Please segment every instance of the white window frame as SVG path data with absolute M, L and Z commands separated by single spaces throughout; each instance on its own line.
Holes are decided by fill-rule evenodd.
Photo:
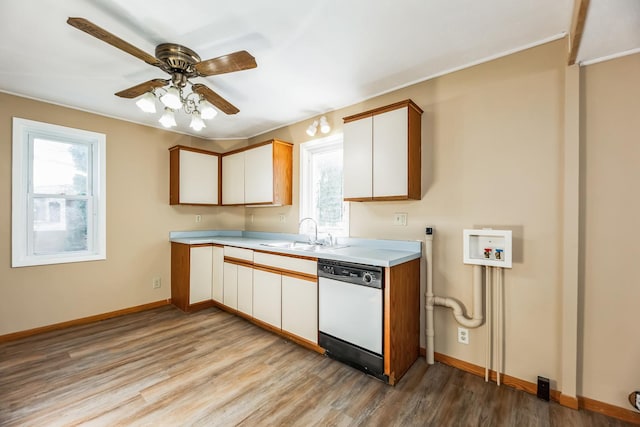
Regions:
M 104 134 L 13 117 L 12 165 L 12 267 L 19 267 L 101 260 L 106 259 L 106 138 Z M 87 232 L 88 250 L 80 251 L 41 255 L 34 254 L 30 242 L 32 237 L 34 222 L 34 215 L 31 200 L 32 173 L 33 143 L 34 138 L 39 138 L 70 143 L 86 144 L 90 150 L 90 163 L 91 175 L 89 193 L 87 198 Z
M 313 140 L 300 144 L 300 218 L 310 217 L 317 221 L 313 212 L 313 202 L 311 195 L 313 191 L 310 173 L 311 158 L 314 154 L 326 151 L 334 150 L 343 146 L 343 134 L 335 134 L 327 137 Z M 348 202 L 344 202 L 343 211 L 346 218 L 346 227 L 342 233 L 331 233 L 335 236 L 348 237 L 349 233 L 350 220 L 349 215 L 349 206 Z M 326 231 L 320 226 L 317 233 L 326 233 Z

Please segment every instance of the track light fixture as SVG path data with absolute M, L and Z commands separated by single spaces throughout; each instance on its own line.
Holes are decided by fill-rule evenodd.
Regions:
M 196 131 L 199 131 L 206 127 L 204 120 L 209 120 L 214 118 L 218 113 L 211 103 L 198 94 L 192 91 L 186 95 L 184 95 L 183 87 L 172 84 L 166 89 L 162 88 L 158 89 L 154 89 L 144 94 L 136 101 L 136 105 L 143 111 L 147 113 L 156 113 L 156 101 L 158 98 L 165 110 L 159 120 L 163 127 L 169 128 L 177 126 L 175 118 L 175 111 L 182 110 L 187 114 L 191 115 L 191 121 L 189 126 Z
M 319 125 L 321 133 L 325 134 L 330 132 L 331 128 L 325 116 L 320 117 L 320 121 L 316 120 L 310 125 L 309 126 L 306 131 L 307 135 L 311 136 L 312 138 L 317 133 L 318 127 Z

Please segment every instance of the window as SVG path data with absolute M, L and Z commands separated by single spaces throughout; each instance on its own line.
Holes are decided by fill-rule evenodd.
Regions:
M 317 221 L 319 233 L 329 233 L 335 236 L 349 236 L 349 203 L 343 201 L 343 160 L 342 135 L 333 136 L 308 142 L 300 145 L 301 157 L 300 178 L 300 218 L 310 217 Z
M 22 119 L 13 118 L 12 240 L 12 267 L 52 264 L 106 259 L 105 135 L 96 133 Z

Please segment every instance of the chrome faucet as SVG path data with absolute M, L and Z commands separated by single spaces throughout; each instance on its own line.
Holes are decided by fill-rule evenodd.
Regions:
M 315 244 L 318 242 L 318 225 L 316 221 L 313 218 L 309 217 L 305 217 L 300 220 L 299 225 L 299 233 L 303 223 L 308 220 L 312 221 L 314 225 L 315 229 L 314 237 L 315 235 L 315 237 L 313 241 L 312 241 L 310 236 L 309 239 L 310 243 Z

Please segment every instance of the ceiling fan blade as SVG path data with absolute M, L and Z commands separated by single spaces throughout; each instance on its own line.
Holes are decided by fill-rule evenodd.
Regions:
M 158 59 L 151 55 L 125 41 L 87 20 L 83 18 L 75 17 L 69 17 L 67 21 L 68 24 L 88 34 L 113 46 L 142 60 L 151 65 L 161 67 L 162 63 Z
M 193 92 L 202 96 L 209 102 L 225 113 L 229 115 L 238 113 L 239 109 L 230 103 L 208 87 L 202 84 L 193 84 L 191 88 Z
M 145 93 L 150 91 L 155 88 L 162 87 L 169 84 L 169 80 L 161 79 L 154 79 L 149 81 L 148 81 L 129 88 L 116 93 L 115 95 L 121 97 L 130 99 L 135 98 Z
M 200 76 L 208 76 L 256 68 L 257 64 L 254 57 L 250 54 L 243 50 L 215 58 L 199 62 L 193 66 Z

